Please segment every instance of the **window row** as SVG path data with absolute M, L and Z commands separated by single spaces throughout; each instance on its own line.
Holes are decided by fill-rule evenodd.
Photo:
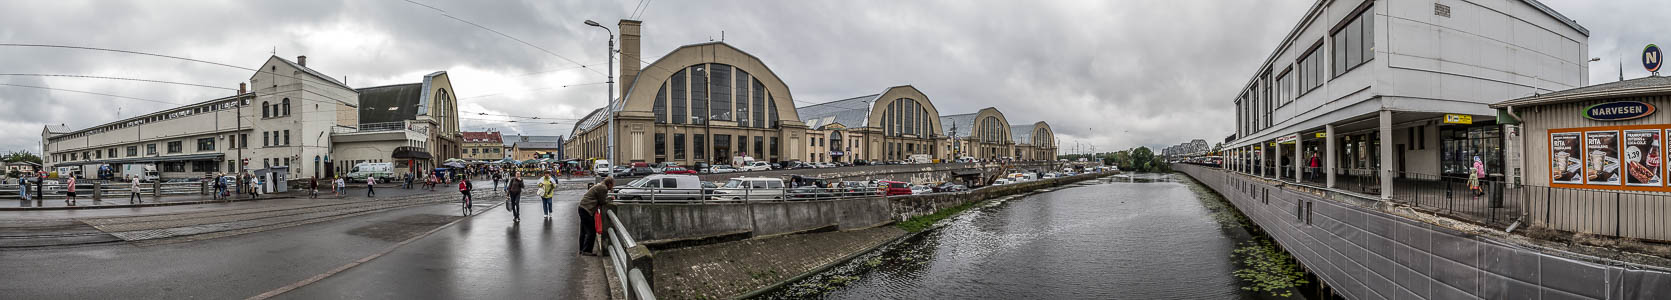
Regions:
M 291 115 L 291 110 L 290 99 L 284 97 L 279 104 L 271 104 L 266 101 L 262 101 L 262 118 L 269 118 L 287 116 Z
M 1277 108 L 1291 103 L 1296 99 L 1322 86 L 1330 77 L 1327 70 L 1333 70 L 1332 77 L 1338 77 L 1374 59 L 1374 14 L 1372 8 L 1367 7 L 1342 22 L 1329 35 L 1327 46 L 1321 40 L 1310 47 L 1295 61 L 1274 78 L 1266 71 L 1256 78 L 1256 83 L 1237 97 L 1238 130 L 1243 135 L 1270 127 L 1273 121 L 1270 115 Z M 1324 49 L 1333 54 L 1325 62 Z
M 695 151 L 690 151 L 691 158 L 699 161 L 708 159 L 710 152 L 714 162 L 729 162 L 732 156 L 745 156 L 768 159 L 775 162 L 780 154 L 779 149 L 780 138 L 776 137 L 754 136 L 736 136 L 720 134 L 713 135 L 710 148 L 710 141 L 705 134 L 692 134 L 690 144 Z M 683 160 L 687 157 L 686 144 L 686 134 L 679 133 L 671 134 L 672 143 L 668 141 L 669 134 L 657 132 L 654 136 L 654 149 L 657 163 L 669 160 Z M 672 149 L 672 156 L 668 157 L 669 143 Z M 731 141 L 733 137 L 737 138 L 734 149 Z M 770 156 L 761 156 L 765 152 Z M 753 152 L 749 151 L 751 143 Z
M 774 97 L 757 78 L 750 76 L 748 72 L 728 65 L 715 63 L 694 65 L 673 74 L 657 91 L 652 108 L 657 123 L 686 124 L 702 125 L 712 121 L 736 121 L 739 127 L 774 128 L 779 118 Z
M 108 158 L 113 159 L 123 157 L 119 155 L 118 149 L 123 147 L 114 147 L 103 150 L 90 150 L 78 152 L 61 153 L 54 156 L 53 162 L 88 160 L 103 159 Z M 200 152 L 215 151 L 215 137 L 195 139 L 197 146 L 195 151 Z M 164 142 L 167 154 L 176 154 L 184 152 L 184 141 L 168 141 Z M 140 156 L 139 145 L 133 145 L 131 146 L 125 146 L 125 157 L 136 157 Z M 157 155 L 157 143 L 149 143 L 145 145 L 147 150 L 145 155 Z
M 49 141 L 56 141 L 64 139 L 78 138 L 129 127 L 137 126 L 148 123 L 162 121 L 215 111 L 234 109 L 240 105 L 248 105 L 248 99 L 242 100 L 229 100 L 197 106 L 182 108 L 172 111 L 155 113 L 149 116 L 134 119 L 123 122 L 119 124 L 110 124 L 70 134 L 49 137 Z

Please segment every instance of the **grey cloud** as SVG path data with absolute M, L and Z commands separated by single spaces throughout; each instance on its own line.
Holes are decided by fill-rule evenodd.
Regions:
M 872 93 L 889 86 L 911 83 L 929 94 L 944 114 L 966 113 L 990 106 L 1002 109 L 1013 123 L 1050 122 L 1066 145 L 1075 141 L 1098 145 L 1100 150 L 1173 144 L 1197 137 L 1217 142 L 1232 131 L 1231 99 L 1313 1 L 893 1 L 654 1 L 644 16 L 643 56 L 649 61 L 681 45 L 721 38 L 763 59 L 789 84 L 800 106 Z M 581 69 L 529 76 L 523 74 L 575 66 L 567 61 L 405 1 L 9 1 L 0 3 L 0 11 L 30 11 L 0 20 L 0 39 L 6 42 L 81 45 L 164 53 L 244 66 L 257 65 L 276 48 L 279 56 L 309 55 L 310 65 L 358 86 L 413 82 L 423 73 L 448 69 L 468 111 L 573 119 L 603 104 L 604 85 L 559 86 L 604 81 L 603 75 Z M 579 24 L 587 18 L 611 25 L 631 12 L 636 1 L 466 1 L 414 0 L 518 38 L 582 63 L 604 62 L 602 31 Z M 7 73 L 40 73 L 126 76 L 229 86 L 248 79 L 249 71 L 151 57 L 73 50 L 0 47 L 0 69 Z M 1546 0 L 1548 4 L 1592 29 L 1591 54 L 1604 59 L 1591 67 L 1592 82 L 1612 81 L 1618 57 L 1656 40 L 1669 45 L 1668 33 L 1646 19 L 1667 14 L 1671 7 L 1647 1 Z M 163 109 L 166 105 L 101 97 L 0 87 L 0 106 L 30 108 L 28 113 L 0 109 L 0 126 L 28 128 L 0 135 L 0 150 L 38 148 L 38 128 L 47 123 L 85 127 L 115 120 L 115 112 L 81 107 L 124 106 L 123 116 Z M 188 87 L 77 79 L 0 78 L 0 82 L 27 82 L 159 100 L 194 102 L 224 95 L 226 91 Z M 465 120 L 465 129 L 493 128 L 530 134 L 568 134 L 569 126 Z M 1626 61 L 1626 77 L 1646 75 L 1634 61 Z

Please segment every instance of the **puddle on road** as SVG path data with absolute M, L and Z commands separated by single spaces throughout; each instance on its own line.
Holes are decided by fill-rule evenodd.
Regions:
M 356 228 L 347 232 L 347 234 L 393 242 L 400 242 L 461 218 L 460 216 L 452 215 L 420 214 L 406 216 L 393 220 L 377 222 L 369 225 Z

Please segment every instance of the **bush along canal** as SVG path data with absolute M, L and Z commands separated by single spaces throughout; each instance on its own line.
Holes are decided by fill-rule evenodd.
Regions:
M 1180 174 L 1136 174 L 1126 178 L 1109 178 L 1062 186 L 1053 190 L 979 202 L 896 224 L 912 234 L 838 265 L 758 295 L 756 299 L 1226 299 L 1316 299 L 1321 291 L 1314 278 L 1219 195 Z

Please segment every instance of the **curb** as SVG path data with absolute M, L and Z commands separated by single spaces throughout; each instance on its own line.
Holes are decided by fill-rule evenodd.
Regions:
M 298 196 L 275 196 L 277 197 L 237 200 L 212 200 L 190 201 L 166 202 L 156 202 L 136 204 L 114 205 L 76 206 L 52 207 L 0 207 L 0 211 L 25 211 L 48 210 L 72 210 L 95 209 L 125 208 L 144 207 L 167 206 L 201 204 L 226 203 L 237 202 L 298 198 Z

